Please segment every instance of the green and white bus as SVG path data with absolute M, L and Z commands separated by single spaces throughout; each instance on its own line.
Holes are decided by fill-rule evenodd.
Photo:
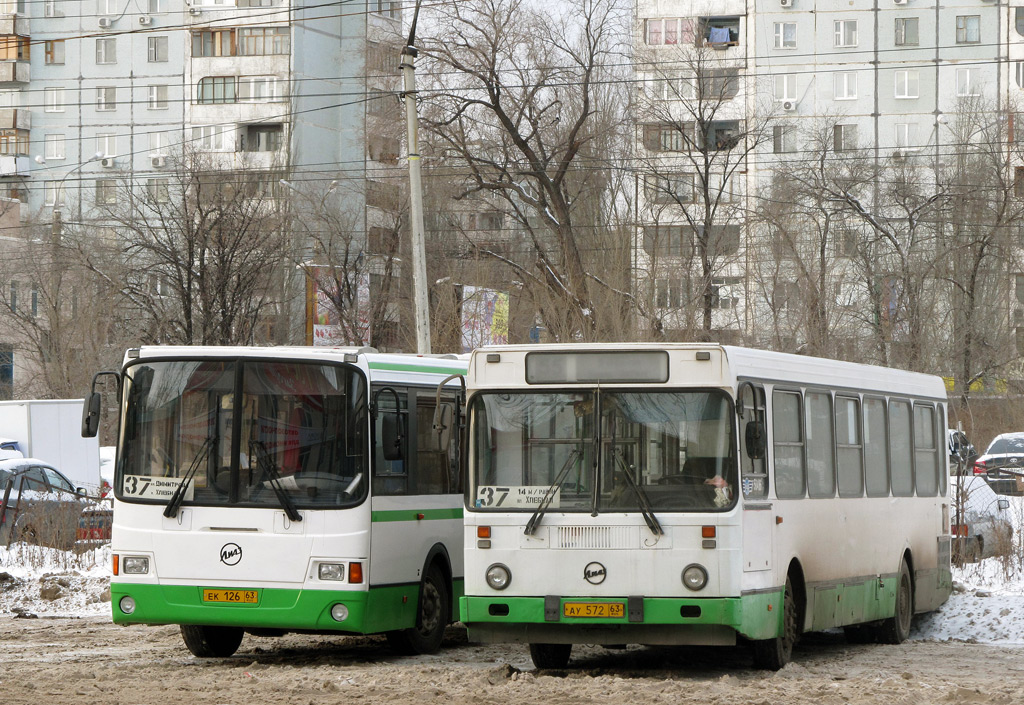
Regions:
M 459 610 L 471 641 L 528 643 L 537 667 L 565 667 L 574 644 L 726 645 L 750 642 L 758 666 L 781 669 L 802 632 L 843 627 L 851 640 L 897 643 L 908 637 L 912 615 L 939 607 L 951 591 L 948 482 L 944 447 L 945 389 L 941 378 L 877 367 L 711 344 L 621 345 L 494 346 L 473 352 L 467 377 L 466 584 Z
M 154 346 L 128 350 L 120 376 L 122 402 L 114 493 L 112 611 L 116 624 L 179 624 L 186 645 L 197 657 L 234 654 L 246 632 L 267 637 L 293 631 L 351 634 L 386 633 L 394 646 L 408 653 L 436 652 L 463 588 L 462 496 L 457 427 L 462 386 L 443 382 L 466 371 L 466 359 L 380 354 L 371 349 Z M 95 430 L 100 401 L 95 391 L 85 412 L 94 420 L 83 425 L 83 434 Z

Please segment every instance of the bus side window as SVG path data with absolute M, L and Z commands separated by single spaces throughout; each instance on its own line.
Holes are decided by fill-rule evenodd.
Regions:
M 415 460 L 410 469 L 409 490 L 411 494 L 423 494 L 428 495 L 448 493 L 449 474 L 448 449 L 441 445 L 442 438 L 433 427 L 433 422 L 436 408 L 434 395 L 424 392 L 417 398 L 416 411 Z
M 914 460 L 916 492 L 918 496 L 934 497 L 937 493 L 939 480 L 939 459 L 937 453 L 938 449 L 934 407 L 928 404 L 914 404 Z
M 759 499 L 767 496 L 768 486 L 765 446 L 767 437 L 764 388 L 744 384 L 741 396 L 741 402 L 745 413 L 741 421 L 742 426 L 740 430 L 743 447 L 740 456 L 742 475 L 741 486 L 744 499 Z
M 374 388 L 373 397 L 377 406 L 377 412 L 374 421 L 374 446 L 373 451 L 374 459 L 373 494 L 378 495 L 403 495 L 408 493 L 408 466 L 410 438 L 415 432 L 414 423 L 408 417 L 408 405 L 410 393 L 407 388 L 388 384 L 389 389 L 394 389 L 397 394 L 399 405 L 399 413 L 406 421 L 401 425 L 405 427 L 403 458 L 398 460 L 389 460 L 385 459 L 381 443 L 384 416 L 395 412 L 396 395 L 386 391 L 378 393 L 381 388 Z
M 864 421 L 865 477 L 866 492 L 869 497 L 889 497 L 889 478 L 887 409 L 884 399 L 866 397 L 863 402 Z
M 775 486 L 777 498 L 803 498 L 805 493 L 804 437 L 802 425 L 801 396 L 799 392 L 780 391 L 773 391 L 773 435 Z
M 913 496 L 914 489 L 912 441 L 913 437 L 913 423 L 909 401 L 901 400 L 890 400 L 889 407 L 889 445 L 892 495 L 901 497 Z
M 862 497 L 864 485 L 863 472 L 863 449 L 861 427 L 860 398 L 837 395 L 835 401 L 838 486 L 840 497 Z
M 806 412 L 805 431 L 806 437 L 807 477 L 808 496 L 815 498 L 830 498 L 835 496 L 835 479 L 832 401 L 830 393 L 821 391 L 808 391 L 805 396 Z

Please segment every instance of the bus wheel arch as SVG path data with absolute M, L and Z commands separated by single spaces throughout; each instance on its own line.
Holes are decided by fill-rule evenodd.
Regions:
M 446 629 L 451 620 L 452 608 L 452 574 L 448 554 L 443 544 L 435 544 L 428 553 L 421 575 L 420 587 L 416 607 L 416 621 L 414 627 L 387 632 L 388 643 L 397 651 L 404 654 L 422 654 L 435 653 L 439 650 Z
M 780 670 L 791 660 L 793 651 L 803 631 L 806 611 L 806 593 L 803 572 L 799 562 L 794 559 L 788 568 L 783 596 L 782 613 L 780 620 L 781 632 L 775 637 L 753 642 L 754 663 L 756 667 L 768 670 Z

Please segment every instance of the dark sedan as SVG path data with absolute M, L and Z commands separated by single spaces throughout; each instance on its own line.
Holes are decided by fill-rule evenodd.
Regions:
M 984 453 L 975 459 L 972 465 L 974 475 L 984 475 L 993 490 L 999 494 L 1008 495 L 1024 495 L 1024 432 L 1015 432 L 998 435 L 993 439 Z

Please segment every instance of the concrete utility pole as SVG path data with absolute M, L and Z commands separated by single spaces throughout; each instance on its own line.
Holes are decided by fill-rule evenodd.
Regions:
M 416 26 L 420 4 L 417 0 L 407 45 L 402 49 L 400 68 L 403 74 L 404 88 L 403 95 L 406 109 L 410 190 L 412 253 L 412 272 L 414 295 L 414 314 L 418 354 L 429 354 L 431 350 L 429 309 L 428 300 L 420 156 L 418 141 L 418 118 L 416 102 L 415 73 L 414 63 L 418 52 L 414 45 Z

